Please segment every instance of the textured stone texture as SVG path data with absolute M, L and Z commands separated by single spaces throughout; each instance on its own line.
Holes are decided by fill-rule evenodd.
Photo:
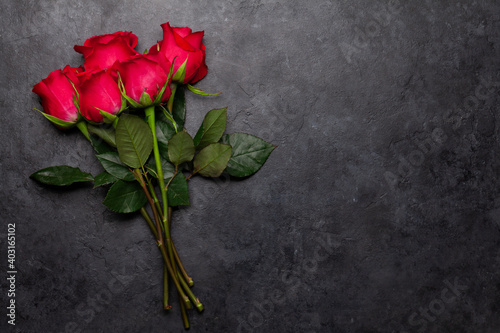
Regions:
M 221 181 L 193 180 L 191 188 L 192 206 L 174 211 L 174 237 L 185 263 L 195 281 L 195 291 L 207 308 L 203 314 L 191 313 L 192 332 L 500 332 L 500 193 L 499 188 L 500 6 L 496 1 L 319 1 L 147 1 L 129 0 L 49 1 L 21 0 L 3 2 L 0 24 L 0 56 L 1 162 L 1 271 L 6 272 L 6 223 L 17 223 L 17 326 L 6 325 L 6 280 L 3 272 L 0 332 L 182 332 L 178 307 L 168 314 L 161 310 L 162 261 L 145 223 L 136 215 L 120 216 L 109 211 L 101 204 L 106 190 L 83 185 L 60 190 L 41 186 L 27 178 L 31 173 L 46 166 L 68 164 L 96 174 L 102 170 L 87 143 L 77 132 L 61 132 L 32 109 L 41 105 L 30 88 L 55 69 L 82 63 L 82 57 L 71 49 L 90 36 L 130 29 L 139 36 L 139 51 L 162 38 L 160 24 L 166 22 L 205 31 L 209 75 L 197 85 L 208 91 L 223 91 L 223 95 L 209 99 L 188 94 L 188 129 L 194 133 L 207 110 L 228 105 L 228 132 L 243 131 L 263 137 L 278 146 L 263 169 L 252 177 L 241 181 L 225 178 Z

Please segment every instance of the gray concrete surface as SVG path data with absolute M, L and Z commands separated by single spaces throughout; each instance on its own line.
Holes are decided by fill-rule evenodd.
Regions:
M 223 91 L 223 95 L 209 99 L 188 94 L 188 129 L 194 133 L 207 110 L 228 105 L 228 132 L 244 131 L 262 137 L 278 146 L 263 169 L 253 177 L 241 181 L 225 178 L 219 182 L 196 178 L 191 185 L 192 206 L 174 212 L 173 236 L 195 283 L 194 290 L 206 306 L 204 314 L 191 313 L 192 332 L 500 332 L 500 193 L 499 188 L 500 4 L 494 1 L 273 1 L 269 0 L 197 1 L 65 1 L 3 0 L 0 24 L 1 193 L 0 208 L 1 332 L 183 332 L 177 307 L 169 314 L 161 310 L 162 261 L 141 216 L 113 214 L 101 204 L 106 190 L 83 185 L 60 191 L 40 185 L 27 178 L 35 170 L 51 165 L 68 164 L 96 174 L 102 170 L 88 145 L 77 132 L 60 132 L 32 108 L 41 106 L 30 88 L 56 68 L 80 65 L 84 59 L 71 48 L 94 35 L 129 29 L 138 35 L 140 51 L 162 38 L 160 24 L 166 22 L 205 31 L 209 75 L 197 85 L 208 91 Z M 16 327 L 7 324 L 7 223 L 16 224 Z

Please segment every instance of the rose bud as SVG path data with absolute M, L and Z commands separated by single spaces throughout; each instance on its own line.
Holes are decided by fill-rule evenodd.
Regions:
M 130 59 L 122 62 L 117 62 L 111 69 L 118 78 L 118 83 L 122 93 L 129 103 L 135 107 L 145 107 L 167 101 L 171 94 L 168 75 L 168 70 L 170 67 L 169 61 L 160 55 L 138 55 Z
M 205 63 L 205 47 L 202 41 L 204 35 L 204 31 L 192 32 L 191 28 L 185 27 L 172 28 L 168 22 L 161 25 L 163 29 L 163 39 L 148 50 L 150 54 L 161 53 L 167 58 L 170 63 L 174 62 L 174 66 L 173 71 L 174 75 L 172 81 L 185 84 L 192 84 L 202 79 L 207 73 L 207 67 Z M 181 67 L 186 61 L 185 72 L 181 73 L 182 69 Z M 182 80 L 182 74 L 184 74 L 184 78 Z
M 80 78 L 79 97 L 80 113 L 88 120 L 95 123 L 102 123 L 104 119 L 100 111 L 103 111 L 115 115 L 122 111 L 126 108 L 126 101 L 122 96 L 119 88 L 111 73 L 105 70 L 81 73 Z
M 137 36 L 130 32 L 116 32 L 112 34 L 96 36 L 86 40 L 83 46 L 79 45 L 74 46 L 75 51 L 82 54 L 85 57 L 84 66 L 86 70 L 97 70 L 110 68 L 116 61 L 123 61 L 129 59 L 134 56 L 140 54 L 133 49 L 137 44 L 138 39 Z
M 33 87 L 32 91 L 40 96 L 43 109 L 45 113 L 41 112 L 45 117 L 59 127 L 64 128 L 68 128 L 73 126 L 79 121 L 78 98 L 78 90 L 73 82 L 77 82 L 76 75 L 79 69 L 67 66 L 62 70 L 56 70 L 50 73 L 47 77 Z

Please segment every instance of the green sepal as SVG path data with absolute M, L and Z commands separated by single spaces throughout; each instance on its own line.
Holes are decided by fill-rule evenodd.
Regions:
M 118 113 L 117 112 L 117 116 L 119 114 L 128 108 L 128 106 L 126 98 L 122 95 L 121 96 L 121 107 Z
M 188 56 L 181 66 L 178 69 L 172 78 L 172 81 L 181 83 L 181 84 L 183 83 L 185 78 L 187 61 L 189 56 Z M 175 59 L 174 60 L 175 62 Z
M 160 104 L 163 97 L 163 95 L 168 85 L 169 81 L 168 78 L 167 80 L 162 88 L 158 93 L 158 94 L 155 99 L 153 103 L 153 104 L 157 105 Z
M 118 117 L 117 116 L 100 109 L 98 109 L 100 114 L 104 117 L 103 118 L 104 122 L 108 123 L 112 123 L 115 122 Z
M 80 115 L 80 109 L 78 97 L 74 94 L 73 97 L 73 103 L 77 109 Z M 78 92 L 77 93 L 78 95 Z
M 141 187 L 137 182 L 129 183 L 120 180 L 113 184 L 110 188 L 103 202 L 107 208 L 115 212 L 120 213 L 129 213 L 137 211 L 145 205 L 147 201 L 147 198 Z
M 93 181 L 94 177 L 89 173 L 84 172 L 77 168 L 63 165 L 61 166 L 54 166 L 45 168 L 37 171 L 29 176 L 30 178 L 47 185 L 63 186 L 67 186 L 72 184 L 76 182 L 84 182 Z
M 68 129 L 75 126 L 78 121 L 78 120 L 75 122 L 70 122 L 64 121 L 58 118 L 43 112 L 35 108 L 35 110 L 39 112 L 47 119 L 55 125 L 59 127 L 64 129 Z
M 153 105 L 153 102 L 150 95 L 144 90 L 142 91 L 140 98 L 140 103 L 141 107 L 147 107 Z
M 126 95 L 126 91 L 122 80 L 119 72 L 117 72 L 118 76 L 118 85 L 122 96 L 129 104 L 135 108 L 141 108 L 141 104 L 138 103 Z
M 161 105 L 160 106 L 161 108 L 165 117 L 171 122 L 174 127 L 175 132 L 177 133 L 178 131 L 178 126 L 172 115 Z
M 79 102 L 78 104 L 79 98 L 79 94 L 78 90 L 75 85 L 69 78 L 66 74 L 64 74 L 72 86 L 74 90 L 75 94 L 74 96 L 73 94 L 73 100 L 75 105 L 78 109 L 79 111 Z M 76 100 L 76 104 L 75 102 Z
M 73 103 L 77 109 L 80 114 L 79 97 L 79 93 L 75 85 L 69 78 L 65 73 L 65 75 L 66 77 L 72 86 L 74 90 L 75 94 L 73 94 Z
M 159 105 L 160 105 L 163 97 L 163 95 L 166 89 L 169 84 L 171 76 L 172 76 L 173 68 L 173 61 L 170 67 L 166 82 L 165 83 L 161 90 L 159 91 L 157 96 L 152 104 Z M 174 60 L 175 62 L 175 57 Z
M 212 93 L 207 93 L 200 89 L 189 84 L 187 84 L 187 88 L 192 92 L 198 95 L 207 96 L 213 96 L 220 95 L 221 93 L 221 92 L 210 94 Z
M 174 65 L 174 63 L 176 59 L 176 57 L 174 57 L 170 67 L 169 72 L 167 78 L 167 82 L 170 82 L 172 77 Z

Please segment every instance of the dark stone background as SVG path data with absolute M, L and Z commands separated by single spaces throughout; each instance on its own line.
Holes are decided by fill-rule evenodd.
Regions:
M 32 108 L 41 106 L 31 87 L 55 69 L 82 64 L 83 59 L 72 47 L 95 35 L 130 29 L 139 37 L 139 51 L 162 39 L 161 22 L 205 31 L 209 75 L 197 85 L 208 91 L 223 91 L 223 96 L 206 98 L 188 94 L 188 129 L 194 133 L 207 110 L 228 105 L 228 132 L 243 131 L 262 137 L 278 146 L 260 172 L 244 181 L 195 179 L 191 186 L 192 205 L 174 212 L 174 239 L 195 282 L 194 290 L 207 308 L 202 314 L 191 312 L 192 332 L 500 332 L 500 218 L 498 108 L 500 97 L 500 4 L 495 1 L 319 1 L 147 1 L 129 0 L 47 1 L 3 1 L 0 26 L 1 187 L 0 270 L 6 272 L 6 223 L 17 224 L 17 326 L 7 326 L 6 273 L 1 274 L 1 332 L 182 332 L 178 307 L 168 314 L 161 310 L 162 261 L 146 225 L 138 215 L 120 216 L 102 206 L 105 190 L 83 185 L 61 190 L 39 185 L 27 177 L 34 171 L 51 165 L 68 164 L 96 174 L 102 170 L 87 143 L 76 131 L 60 132 Z

